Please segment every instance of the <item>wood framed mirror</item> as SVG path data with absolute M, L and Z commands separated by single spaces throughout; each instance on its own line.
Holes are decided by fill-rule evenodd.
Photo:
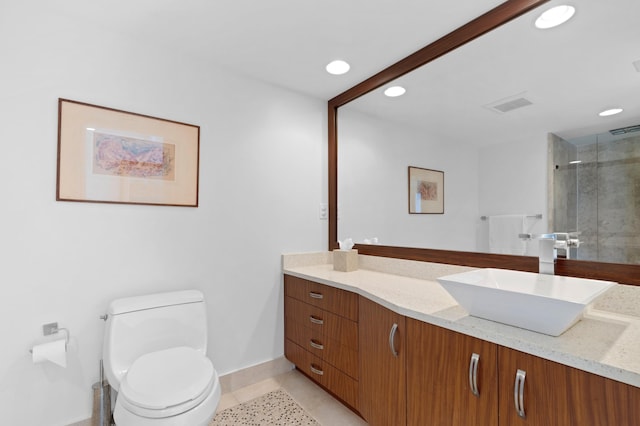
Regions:
M 328 155 L 329 233 L 328 244 L 330 250 L 338 247 L 338 119 L 339 108 L 360 97 L 444 55 L 548 2 L 550 0 L 509 0 L 504 3 L 439 39 L 330 100 L 328 104 Z M 537 257 L 472 252 L 395 246 L 359 244 L 355 246 L 361 254 L 433 262 L 463 265 L 474 267 L 496 267 L 535 272 L 539 271 Z M 573 260 L 557 259 L 556 274 L 561 275 L 610 280 L 626 284 L 640 285 L 640 266 L 635 265 Z

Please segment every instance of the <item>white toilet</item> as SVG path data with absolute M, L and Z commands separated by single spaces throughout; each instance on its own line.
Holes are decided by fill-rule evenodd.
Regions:
M 110 385 L 117 393 L 114 414 L 114 420 L 118 426 L 192 426 L 207 425 L 214 416 L 220 399 L 221 390 L 218 376 L 210 360 L 206 357 L 207 341 L 206 311 L 203 294 L 195 289 L 114 300 L 108 307 L 103 354 L 105 374 Z

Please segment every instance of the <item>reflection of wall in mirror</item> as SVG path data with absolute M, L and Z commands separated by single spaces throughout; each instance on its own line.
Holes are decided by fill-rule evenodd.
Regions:
M 340 217 L 338 223 L 338 238 L 349 236 L 359 243 L 372 236 L 377 236 L 381 245 L 434 248 L 452 250 L 489 252 L 487 222 L 479 220 L 481 215 L 546 212 L 546 133 L 540 141 L 492 146 L 478 147 L 468 144 L 456 144 L 441 137 L 424 135 L 424 131 L 374 118 L 347 108 L 340 108 L 338 132 L 338 203 L 340 207 Z M 407 166 L 416 164 L 446 172 L 445 215 L 407 215 Z M 545 220 L 538 220 L 532 233 L 543 233 Z M 526 255 L 537 255 L 536 243 L 529 242 Z
M 482 215 L 490 216 L 497 215 L 525 214 L 529 215 L 543 213 L 544 219 L 527 220 L 525 232 L 537 235 L 547 232 L 546 216 L 547 206 L 547 187 L 546 182 L 547 160 L 547 133 L 536 136 L 534 140 L 516 141 L 506 143 L 483 146 L 480 150 L 479 157 L 480 170 L 479 209 Z M 479 221 L 477 234 L 478 252 L 489 252 L 489 230 L 488 221 Z M 538 256 L 538 243 L 536 239 L 525 243 L 525 256 Z
M 338 237 L 349 236 L 360 242 L 373 236 L 377 236 L 380 244 L 413 247 L 426 247 L 443 249 L 475 251 L 475 217 L 479 214 L 477 210 L 477 153 L 473 147 L 460 155 L 459 149 L 435 142 L 436 138 L 425 136 L 423 131 L 381 120 L 359 113 L 347 107 L 339 110 L 338 143 L 338 203 L 340 207 L 340 217 L 338 221 Z M 417 189 L 408 193 L 407 167 L 418 166 L 446 172 L 445 214 L 414 215 L 408 214 L 408 204 L 415 204 L 419 196 L 423 208 L 424 204 Z

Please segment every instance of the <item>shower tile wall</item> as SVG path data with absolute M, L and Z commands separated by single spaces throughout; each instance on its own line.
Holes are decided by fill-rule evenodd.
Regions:
M 597 260 L 607 262 L 640 264 L 640 135 L 622 137 L 615 140 L 598 135 L 588 138 L 582 138 L 580 143 L 576 145 L 553 135 L 553 156 L 555 164 L 553 180 L 554 196 L 553 204 L 554 212 L 553 232 L 580 231 L 580 246 L 577 252 L 578 259 Z M 580 164 L 568 164 L 574 160 L 580 160 Z
M 597 204 L 598 216 L 597 225 L 599 252 L 599 256 L 602 261 L 625 263 L 640 263 L 640 134 L 613 141 L 598 143 Z

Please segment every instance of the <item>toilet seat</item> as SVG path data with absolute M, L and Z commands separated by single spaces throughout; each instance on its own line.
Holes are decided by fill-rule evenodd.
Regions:
M 190 347 L 176 347 L 143 355 L 133 362 L 121 383 L 119 397 L 124 408 L 137 415 L 150 418 L 159 418 L 177 415 L 189 410 L 198 405 L 209 396 L 217 380 L 217 376 L 210 360 L 201 353 Z

